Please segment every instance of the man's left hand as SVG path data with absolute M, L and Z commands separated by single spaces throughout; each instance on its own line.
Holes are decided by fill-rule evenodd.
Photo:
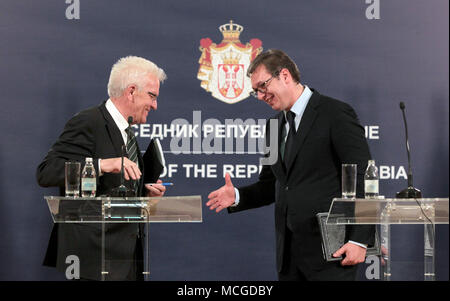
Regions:
M 158 179 L 157 184 L 145 184 L 145 186 L 147 190 L 147 196 L 150 197 L 159 197 L 163 196 L 166 190 L 165 186 L 158 184 L 163 182 L 160 179 L 159 181 Z
M 338 250 L 333 254 L 333 257 L 338 257 L 344 254 L 345 254 L 345 257 L 341 262 L 341 266 L 354 265 L 361 263 L 365 261 L 366 250 L 367 249 L 352 243 L 346 243 Z

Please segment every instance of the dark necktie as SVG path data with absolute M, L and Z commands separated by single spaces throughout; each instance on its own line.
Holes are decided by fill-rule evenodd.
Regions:
M 129 127 L 125 130 L 127 134 L 127 144 L 126 146 L 128 157 L 130 160 L 136 163 L 138 162 L 137 145 L 136 137 L 134 135 L 131 129 L 131 127 Z
M 291 111 L 290 111 L 286 113 L 286 115 L 287 121 L 289 125 L 289 130 L 284 149 L 283 162 L 286 164 L 289 160 L 289 156 L 293 155 L 292 154 L 292 150 L 294 139 L 294 137 L 296 133 L 296 129 L 294 120 L 295 118 L 295 113 Z
M 287 138 L 285 144 L 283 160 L 283 163 L 287 171 L 287 162 L 289 162 L 289 156 L 292 156 L 294 137 L 296 133 L 295 121 L 295 115 L 296 114 L 291 111 L 290 111 L 286 113 L 286 118 L 289 125 L 289 130 Z M 289 214 L 287 214 L 286 219 L 286 224 L 288 228 L 292 231 L 293 227 L 292 226 L 292 222 Z
M 136 138 L 130 126 L 124 130 L 127 132 L 127 143 L 126 147 L 129 160 L 130 160 L 138 164 L 138 147 Z M 132 187 L 137 193 L 138 185 L 139 181 L 137 180 L 132 182 Z

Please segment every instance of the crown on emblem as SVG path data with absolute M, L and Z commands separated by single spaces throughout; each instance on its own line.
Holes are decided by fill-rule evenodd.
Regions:
M 230 23 L 224 24 L 219 27 L 219 30 L 222 32 L 223 36 L 223 41 L 221 42 L 226 42 L 239 41 L 239 37 L 240 33 L 243 31 L 243 26 L 236 24 L 231 20 L 230 19 Z
M 242 56 L 238 53 L 233 52 L 230 48 L 230 51 L 221 55 L 223 63 L 226 64 L 238 64 L 241 57 Z

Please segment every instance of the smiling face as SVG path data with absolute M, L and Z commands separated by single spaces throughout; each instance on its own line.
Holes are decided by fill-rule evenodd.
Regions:
M 133 118 L 133 124 L 139 124 L 146 123 L 148 114 L 152 110 L 157 110 L 157 98 L 159 94 L 160 83 L 156 76 L 148 75 L 146 78 L 145 84 L 137 89 L 136 85 L 132 88 L 129 110 L 130 108 L 130 114 Z
M 269 73 L 264 65 L 259 65 L 251 75 L 251 79 L 252 87 L 254 91 L 258 90 L 257 95 L 258 99 L 263 101 L 269 105 L 272 109 L 277 111 L 286 110 L 290 108 L 289 103 L 289 90 L 285 80 L 283 80 L 284 78 L 285 69 L 282 69 L 278 75 L 273 77 L 271 73 Z

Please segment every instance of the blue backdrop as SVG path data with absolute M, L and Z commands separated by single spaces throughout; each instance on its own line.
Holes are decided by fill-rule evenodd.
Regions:
M 406 186 L 407 157 L 405 148 L 403 123 L 398 102 L 406 102 L 415 186 L 422 190 L 424 197 L 448 197 L 449 153 L 449 2 L 445 0 L 337 0 L 303 1 L 233 0 L 227 1 L 135 0 L 131 1 L 83 0 L 1 0 L 0 5 L 0 83 L 2 90 L 0 120 L 3 137 L 0 152 L 0 280 L 64 280 L 64 275 L 41 265 L 52 226 L 52 220 L 43 196 L 57 194 L 57 190 L 40 188 L 35 181 L 35 169 L 60 133 L 66 121 L 77 112 L 108 99 L 106 88 L 111 66 L 118 58 L 128 55 L 142 56 L 155 62 L 167 72 L 168 79 L 161 87 L 157 112 L 149 113 L 148 124 L 168 125 L 178 117 L 193 122 L 194 112 L 201 112 L 201 119 L 215 118 L 222 123 L 227 119 L 266 119 L 274 114 L 270 107 L 250 97 L 234 104 L 222 102 L 203 89 L 198 78 L 201 39 L 208 38 L 218 45 L 223 39 L 218 27 L 231 21 L 244 27 L 239 39 L 244 45 L 254 38 L 261 40 L 263 49 L 278 48 L 288 53 L 299 66 L 303 83 L 325 94 L 347 102 L 354 107 L 367 131 L 368 144 L 380 170 L 380 194 L 391 197 Z M 152 224 L 150 232 L 151 280 L 276 280 L 273 206 L 230 215 L 225 212 L 217 214 L 203 206 L 203 224 Z M 164 178 L 175 183 L 166 195 L 201 195 L 205 204 L 209 192 L 223 184 L 222 165 L 227 164 L 248 166 L 260 164 L 257 154 L 171 154 L 170 135 L 162 140 L 167 162 L 177 167 L 177 172 Z M 423 269 L 423 227 L 398 226 L 393 228 L 393 260 L 399 262 L 393 273 L 410 280 L 420 280 Z M 437 279 L 448 280 L 448 226 L 437 226 Z M 217 165 L 217 172 L 209 176 L 188 174 L 182 164 Z M 234 185 L 250 184 L 257 179 L 257 174 L 233 178 Z M 149 141 L 148 135 L 140 135 L 139 144 L 145 149 Z

